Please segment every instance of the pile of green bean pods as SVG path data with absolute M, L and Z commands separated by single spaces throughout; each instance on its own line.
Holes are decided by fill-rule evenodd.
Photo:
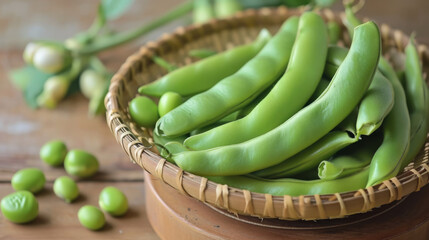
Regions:
M 414 38 L 410 40 L 405 50 L 405 74 L 399 76 L 382 54 L 380 31 L 376 23 L 371 21 L 363 23 L 354 16 L 351 6 L 346 5 L 346 18 L 344 23 L 352 40 L 349 47 L 339 44 L 342 28 L 335 22 L 325 22 L 318 13 L 311 11 L 287 19 L 275 34 L 271 35 L 267 30 L 262 30 L 255 42 L 218 53 L 212 53 L 202 56 L 197 62 L 171 71 L 160 79 L 139 88 L 139 96 L 130 102 L 129 114 L 140 127 L 153 128 L 153 138 L 161 155 L 184 170 L 205 177 L 214 182 L 260 193 L 292 196 L 318 194 L 328 194 L 356 190 L 378 184 L 397 175 L 414 159 L 426 141 L 429 109 L 428 92 Z M 140 120 L 145 118 L 154 120 L 149 123 Z M 153 100 L 160 97 L 159 106 Z

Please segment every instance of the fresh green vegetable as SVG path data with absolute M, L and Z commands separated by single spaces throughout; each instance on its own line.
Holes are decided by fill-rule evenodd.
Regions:
M 327 23 L 327 27 L 329 36 L 329 43 L 333 45 L 336 45 L 338 42 L 341 36 L 341 29 L 340 25 L 336 22 L 335 21 L 331 21 Z
M 129 112 L 132 118 L 139 126 L 144 127 L 154 127 L 157 120 L 158 120 L 159 116 L 158 111 L 158 107 L 154 101 L 147 97 L 141 96 L 134 98 L 129 104 Z
M 57 178 L 54 182 L 53 189 L 54 193 L 60 198 L 65 200 L 67 203 L 71 203 L 74 200 L 79 196 L 79 190 L 77 185 L 74 180 L 69 177 L 65 176 L 62 176 Z
M 195 151 L 187 151 L 171 155 L 172 158 L 179 167 L 194 174 L 207 175 L 235 175 L 244 174 L 263 169 L 277 164 L 287 159 L 306 148 L 324 136 L 348 116 L 358 104 L 368 89 L 376 70 L 381 51 L 380 34 L 377 26 L 373 21 L 357 26 L 350 50 L 325 92 L 315 101 L 294 115 L 280 126 L 265 134 L 242 143 L 205 150 Z M 177 108 L 170 113 L 174 112 Z
M 65 143 L 59 140 L 55 140 L 48 142 L 43 145 L 40 151 L 40 158 L 46 163 L 51 166 L 59 166 L 63 164 L 66 155 L 68 150 L 65 144 Z
M 33 220 L 37 217 L 38 213 L 38 203 L 36 199 L 32 193 L 28 191 L 18 191 L 8 195 L 4 197 L 1 201 L 1 211 L 4 217 L 10 221 L 16 223 L 25 223 L 29 222 Z
M 344 178 L 331 180 L 314 180 L 282 179 L 266 179 L 250 176 L 209 176 L 208 179 L 215 182 L 237 188 L 244 189 L 254 192 L 267 194 L 271 194 L 274 196 L 281 196 L 285 195 L 296 196 L 304 195 L 325 194 L 329 194 L 353 191 L 359 189 L 364 188 L 368 178 L 368 168 L 366 168 L 361 171 L 353 175 Z
M 406 157 L 402 164 L 401 168 L 405 168 L 417 155 L 420 150 L 425 143 L 428 130 L 428 117 L 429 111 L 427 83 L 424 81 L 422 69 L 414 38 L 412 36 L 405 50 L 406 55 L 405 80 L 405 92 L 407 99 L 407 104 L 410 115 L 410 146 Z
M 380 58 L 378 69 L 385 75 L 392 85 L 394 92 L 394 104 L 392 109 L 385 119 L 383 126 L 383 141 L 381 145 L 375 153 L 371 161 L 367 186 L 372 186 L 397 175 L 402 169 L 409 148 L 410 140 L 410 132 L 411 124 L 404 90 L 395 72 L 388 62 L 384 58 Z M 355 15 L 351 8 L 350 4 L 346 4 L 346 25 L 349 31 L 350 35 L 356 34 L 356 28 L 352 28 L 361 23 L 360 21 Z
M 94 175 L 98 170 L 99 165 L 98 161 L 95 156 L 83 150 L 79 150 L 75 149 L 68 152 L 65 158 L 64 165 L 66 172 L 71 175 L 83 178 L 89 177 Z
M 383 121 L 392 109 L 394 102 L 394 93 L 392 85 L 378 70 L 375 74 L 367 92 L 359 105 L 358 110 L 356 124 L 356 132 L 358 136 L 363 135 L 370 135 L 381 126 Z M 327 66 L 324 73 L 329 77 L 333 77 L 338 67 L 347 55 L 347 49 L 333 46 L 328 49 Z
M 44 186 L 46 181 L 44 173 L 39 169 L 37 168 L 26 168 L 18 171 L 14 174 L 11 180 L 12 187 L 17 191 L 24 190 L 34 193 L 38 193 L 42 190 Z
M 409 148 L 410 138 L 410 120 L 404 91 L 391 66 L 385 59 L 381 58 L 379 67 L 380 69 L 390 81 L 394 90 L 394 105 L 391 111 L 384 121 L 383 128 L 383 142 L 379 149 L 376 152 L 371 162 L 368 182 L 366 186 L 371 186 L 381 182 L 397 175 L 402 168 L 401 168 Z
M 318 167 L 318 177 L 323 180 L 330 180 L 342 178 L 356 173 L 367 167 L 368 167 L 375 152 L 381 143 L 380 134 L 369 136 L 356 143 L 342 150 L 330 159 L 321 162 Z
M 163 116 L 178 106 L 183 103 L 183 97 L 178 94 L 174 92 L 165 92 L 161 97 L 158 104 L 158 108 L 159 116 L 161 117 Z
M 215 128 L 201 134 L 193 136 L 185 140 L 184 145 L 190 149 L 195 150 L 200 150 L 212 148 L 244 142 L 268 132 L 281 124 L 292 116 L 301 109 L 313 94 L 322 76 L 328 47 L 328 41 L 327 30 L 323 19 L 317 14 L 313 12 L 305 13 L 300 17 L 297 36 L 292 49 L 291 57 L 284 75 L 280 78 L 272 89 L 256 107 L 246 116 L 236 121 L 231 122 Z
M 79 221 L 82 225 L 88 229 L 93 230 L 98 230 L 102 228 L 105 224 L 105 218 L 103 212 L 94 206 L 88 205 L 84 205 L 86 206 L 81 207 L 78 212 L 78 217 Z
M 144 85 L 139 88 L 139 93 L 158 97 L 167 92 L 175 92 L 185 97 L 199 93 L 207 90 L 224 78 L 234 73 L 259 52 L 271 38 L 271 36 L 267 30 L 262 30 L 257 39 L 253 43 L 238 47 L 204 59 L 176 70 L 151 83 Z
M 173 136 L 178 136 L 187 133 L 196 128 L 202 127 L 213 123 L 227 115 L 248 104 L 273 83 L 284 71 L 287 65 L 297 30 L 298 21 L 298 17 L 290 17 L 283 25 L 275 36 L 271 38 L 258 54 L 232 75 L 223 79 L 211 88 L 204 92 L 193 96 L 184 103 L 159 119 L 154 130 L 158 135 Z
M 128 208 L 128 201 L 125 195 L 118 189 L 114 187 L 110 186 L 109 187 L 105 187 L 101 192 L 99 198 L 99 205 L 101 209 L 105 211 L 114 216 L 121 216 L 125 214 L 127 212 Z
M 252 173 L 253 175 L 268 178 L 274 178 L 295 177 L 300 174 L 316 167 L 317 167 L 320 162 L 327 159 L 340 150 L 358 141 L 358 137 L 349 132 L 343 131 L 332 131 L 322 138 L 297 154 L 274 166 Z

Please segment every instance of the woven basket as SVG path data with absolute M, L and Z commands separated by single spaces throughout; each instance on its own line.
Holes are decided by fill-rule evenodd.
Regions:
M 205 178 L 184 171 L 159 156 L 151 138 L 151 130 L 137 127 L 130 117 L 128 110 L 128 104 L 137 94 L 138 87 L 155 80 L 167 73 L 151 60 L 154 53 L 172 63 L 182 66 L 195 61 L 187 56 L 190 49 L 210 48 L 217 51 L 223 51 L 232 47 L 253 41 L 263 27 L 274 33 L 289 16 L 302 14 L 303 9 L 290 10 L 282 7 L 273 9 L 248 10 L 228 19 L 216 20 L 200 25 L 195 25 L 178 29 L 173 33 L 162 36 L 160 40 L 146 44 L 136 53 L 128 58 L 113 78 L 110 88 L 105 100 L 107 112 L 107 122 L 115 138 L 132 161 L 167 184 L 184 194 L 201 201 L 236 214 L 256 216 L 262 218 L 275 218 L 291 220 L 307 220 L 337 218 L 341 218 L 347 215 L 366 212 L 372 209 L 399 199 L 419 189 L 428 183 L 429 167 L 427 163 L 429 155 L 429 146 L 428 141 L 414 163 L 410 164 L 403 173 L 378 185 L 352 192 L 323 195 L 317 195 L 293 197 L 287 195 L 283 196 L 273 196 L 269 194 L 262 194 L 234 188 L 209 181 Z M 381 25 L 383 45 L 384 50 L 394 48 L 402 52 L 409 38 L 399 31 L 391 30 L 387 25 Z M 341 14 L 335 14 L 329 10 L 325 10 L 320 13 L 326 20 L 337 21 L 342 27 Z M 428 53 L 427 48 L 419 45 L 419 50 L 427 65 Z M 349 45 L 350 39 L 343 26 L 343 45 Z

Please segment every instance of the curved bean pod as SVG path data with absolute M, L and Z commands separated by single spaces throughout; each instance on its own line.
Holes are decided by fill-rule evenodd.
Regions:
M 327 30 L 323 20 L 317 13 L 311 12 L 307 12 L 300 17 L 297 37 L 293 46 L 289 64 L 284 74 L 268 94 L 247 116 L 237 120 L 212 129 L 201 134 L 192 136 L 184 141 L 184 145 L 190 149 L 195 150 L 201 150 L 244 142 L 248 140 L 261 135 L 273 129 L 281 124 L 302 108 L 314 92 L 321 78 L 324 68 L 327 51 L 328 41 Z
M 173 136 L 182 135 L 189 132 L 194 129 L 210 124 L 246 105 L 250 102 L 274 82 L 276 81 L 287 65 L 297 30 L 298 21 L 298 17 L 292 17 L 287 20 L 280 29 L 278 33 L 269 41 L 259 53 L 234 74 L 222 80 L 208 90 L 192 97 L 184 103 L 159 119 L 155 127 L 155 131 L 159 135 Z M 210 73 L 205 72 L 204 77 Z M 188 89 L 188 84 L 183 86 Z M 216 71 L 220 72 L 218 68 Z
M 400 170 L 409 148 L 410 138 L 410 120 L 404 91 L 393 69 L 385 59 L 381 58 L 380 61 L 379 66 L 381 70 L 391 82 L 394 90 L 394 105 L 391 111 L 384 121 L 383 128 L 383 142 L 374 155 L 373 159 L 371 160 L 369 178 L 367 186 L 372 186 L 397 175 Z
M 273 180 L 265 179 L 249 176 L 235 176 L 213 177 L 206 177 L 210 180 L 222 184 L 226 184 L 231 187 L 242 189 L 246 189 L 253 192 L 269 194 L 276 196 L 290 195 L 291 196 L 309 195 L 320 194 L 329 194 L 353 191 L 364 188 L 368 178 L 368 168 L 364 168 L 363 170 L 353 175 L 348 176 L 344 178 L 331 180 L 309 180 L 287 179 L 279 179 Z
M 326 180 L 330 180 L 342 178 L 360 171 L 369 165 L 374 154 L 377 149 L 381 143 L 381 139 L 377 136 L 372 137 L 369 139 L 364 139 L 358 143 L 351 146 L 341 151 L 338 155 L 331 159 L 323 161 L 319 164 L 318 169 L 318 175 L 320 179 Z
M 406 57 L 405 80 L 405 91 L 407 98 L 407 103 L 410 113 L 411 126 L 410 139 L 410 147 L 406 157 L 402 165 L 402 168 L 406 167 L 416 156 L 426 141 L 426 137 L 428 129 L 427 122 L 429 110 L 428 97 L 428 88 L 423 78 L 421 66 L 418 53 L 415 45 L 414 38 L 411 38 L 405 50 Z
M 382 122 L 391 110 L 394 103 L 394 93 L 392 85 L 378 70 L 375 74 L 374 78 L 359 106 L 356 123 L 356 127 L 357 135 L 370 135 L 381 126 Z M 345 48 L 337 47 L 329 47 L 327 61 L 330 64 L 339 66 L 347 54 L 347 50 Z M 326 74 L 332 74 L 333 68 L 329 64 Z
M 339 41 L 341 33 L 341 29 L 340 25 L 336 22 L 335 21 L 331 21 L 327 23 L 327 27 L 329 36 L 329 43 L 335 45 Z
M 137 91 L 141 94 L 159 97 L 168 92 L 175 92 L 185 97 L 193 95 L 204 91 L 208 89 L 224 78 L 234 73 L 242 67 L 247 62 L 255 56 L 265 45 L 271 38 L 271 36 L 267 30 L 262 30 L 256 41 L 250 44 L 239 46 L 235 48 L 201 60 L 189 65 L 180 68 L 162 77 L 155 81 L 140 87 Z
M 325 90 L 328 86 L 330 82 L 330 80 L 325 79 L 327 78 L 322 78 L 319 83 L 314 92 L 307 103 L 307 105 L 315 101 Z
M 380 35 L 377 25 L 373 22 L 369 22 L 357 27 L 350 51 L 326 90 L 316 101 L 304 108 L 278 127 L 267 133 L 243 143 L 225 146 L 207 150 L 181 152 L 172 156 L 177 165 L 183 169 L 192 173 L 203 175 L 233 175 L 249 173 L 275 165 L 296 154 L 309 146 L 325 135 L 347 117 L 357 105 L 367 90 L 375 72 L 380 54 Z
M 253 173 L 251 174 L 259 177 L 272 178 L 295 177 L 295 176 L 308 170 L 317 167 L 320 162 L 330 157 L 337 152 L 347 146 L 357 141 L 359 139 L 344 131 L 332 131 L 322 138 L 304 150 L 280 163 L 271 167 Z

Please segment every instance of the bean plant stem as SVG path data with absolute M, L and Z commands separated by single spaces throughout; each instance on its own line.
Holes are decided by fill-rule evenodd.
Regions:
M 95 41 L 94 44 L 88 46 L 78 51 L 78 54 L 83 55 L 95 54 L 106 49 L 114 47 L 121 44 L 126 43 L 135 39 L 176 19 L 187 14 L 192 11 L 193 5 L 193 1 L 187 1 L 172 10 L 159 18 L 152 21 L 150 23 L 132 31 L 112 36 L 99 41 Z

